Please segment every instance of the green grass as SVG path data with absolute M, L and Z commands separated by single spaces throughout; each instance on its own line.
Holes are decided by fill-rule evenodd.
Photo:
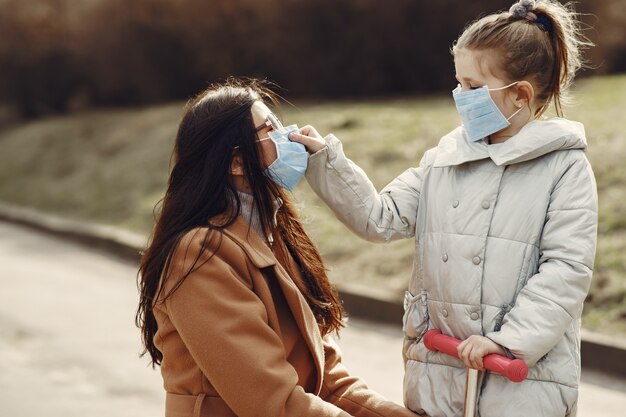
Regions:
M 168 171 L 170 154 L 183 103 L 173 103 L 148 108 L 101 110 L 19 124 L 0 130 L 0 200 L 33 207 L 64 216 L 114 225 L 149 234 L 153 222 L 152 209 L 162 195 Z M 600 232 L 594 280 L 585 310 L 584 325 L 590 329 L 607 333 L 617 332 L 626 335 L 626 176 L 626 120 L 623 115 L 626 104 L 626 75 L 581 80 L 574 93 L 577 104 L 568 111 L 568 116 L 585 124 L 589 141 L 589 156 L 596 174 L 600 199 Z M 375 185 L 380 188 L 408 167 L 416 165 L 425 150 L 435 145 L 441 136 L 456 126 L 458 120 L 451 97 L 435 96 L 380 101 L 299 103 L 294 107 L 284 106 L 282 112 L 286 123 L 312 124 L 323 134 L 333 132 L 342 140 L 347 154 L 368 173 Z M 399 299 L 407 284 L 413 252 L 413 241 L 405 241 L 382 245 L 362 241 L 348 232 L 303 182 L 295 192 L 307 229 L 323 253 L 335 282 L 371 287 Z

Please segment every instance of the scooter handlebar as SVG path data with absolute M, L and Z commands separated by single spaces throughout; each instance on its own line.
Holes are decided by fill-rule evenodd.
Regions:
M 504 356 L 497 354 L 488 354 L 483 359 L 483 364 L 486 369 L 500 374 L 506 377 L 513 382 L 521 382 L 527 377 L 528 371 L 527 365 L 521 359 L 510 359 Z M 424 336 L 424 344 L 430 351 L 439 351 L 454 357 L 459 358 L 457 350 L 457 346 L 463 341 L 452 337 L 444 335 L 439 330 L 431 329 Z

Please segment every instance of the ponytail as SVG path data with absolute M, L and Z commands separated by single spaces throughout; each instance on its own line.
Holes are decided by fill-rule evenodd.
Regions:
M 545 107 L 552 101 L 558 116 L 563 116 L 563 104 L 569 103 L 569 91 L 576 74 L 584 65 L 582 54 L 582 49 L 592 44 L 581 34 L 580 22 L 577 14 L 570 3 L 563 5 L 550 1 L 538 1 L 530 13 L 537 15 L 539 19 L 546 19 L 550 23 L 546 29 L 553 51 L 554 62 L 545 93 L 547 97 L 545 105 L 541 112 L 545 111 Z M 515 20 L 513 13 L 510 19 Z

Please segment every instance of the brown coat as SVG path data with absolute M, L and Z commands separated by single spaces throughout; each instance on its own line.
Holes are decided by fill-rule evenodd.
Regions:
M 154 340 L 163 357 L 161 368 L 166 392 L 166 417 L 281 416 L 363 416 L 370 417 L 390 416 L 407 417 L 416 415 L 404 408 L 386 400 L 369 390 L 363 382 L 349 375 L 342 364 L 339 351 L 329 338 L 322 338 L 313 314 L 294 281 L 302 278 L 289 276 L 269 246 L 240 217 L 235 223 L 222 231 L 199 228 L 191 231 L 183 238 L 175 251 L 169 276 L 164 283 L 164 294 L 168 293 L 181 275 L 198 258 L 197 267 L 165 303 L 158 303 L 154 310 L 159 329 Z M 210 244 L 203 252 L 200 248 L 206 238 Z

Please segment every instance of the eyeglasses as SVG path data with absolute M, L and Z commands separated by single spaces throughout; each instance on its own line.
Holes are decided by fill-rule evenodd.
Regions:
M 272 113 L 269 113 L 264 123 L 260 125 L 255 127 L 255 131 L 257 132 L 268 127 L 272 127 L 273 130 L 279 130 L 283 129 L 283 125 L 277 117 L 277 116 Z
M 281 122 L 275 114 L 269 113 L 264 123 L 260 125 L 255 127 L 255 132 L 259 133 L 258 132 L 270 126 L 273 130 L 280 130 L 284 128 Z M 272 139 L 268 136 L 263 138 L 257 139 L 256 143 L 257 142 L 261 142 Z M 238 145 L 233 148 L 235 150 L 240 148 Z

